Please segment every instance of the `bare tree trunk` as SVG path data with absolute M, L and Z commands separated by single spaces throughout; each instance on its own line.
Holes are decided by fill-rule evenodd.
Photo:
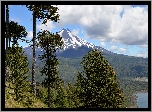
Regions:
M 32 70 L 32 83 L 34 95 L 36 96 L 36 82 L 35 77 L 36 73 L 35 75 L 36 67 L 36 17 L 34 11 L 33 12 L 33 57 Z
M 6 56 L 5 61 L 5 74 L 6 74 L 8 75 L 5 75 L 5 76 L 6 80 L 9 76 L 7 68 L 8 68 L 8 62 L 7 64 L 8 60 L 7 57 L 8 45 L 9 31 L 9 8 L 7 4 L 6 7 L 6 41 L 5 39 L 6 43 L 6 45 L 5 58 Z
M 48 72 L 49 70 L 48 75 L 48 106 L 50 109 L 50 63 L 48 66 Z M 49 54 L 48 51 L 49 53 L 48 49 L 49 45 L 47 42 L 47 58 L 49 61 Z
M 12 47 L 10 45 L 11 39 L 12 38 L 7 39 L 9 40 L 9 47 Z
M 8 45 L 9 33 L 9 8 L 7 4 L 6 7 L 6 52 L 8 49 Z

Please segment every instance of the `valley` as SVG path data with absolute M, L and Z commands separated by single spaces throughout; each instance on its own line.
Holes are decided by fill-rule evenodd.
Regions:
M 113 53 L 101 47 L 97 46 L 96 45 L 96 49 L 98 49 L 105 57 L 105 59 L 107 59 L 109 63 L 114 69 L 116 73 L 119 84 L 119 85 L 123 91 L 123 93 L 125 97 L 124 102 L 125 102 L 123 106 L 126 107 L 135 107 L 135 99 L 133 94 L 137 91 L 146 90 L 148 90 L 148 83 L 143 81 L 144 77 L 148 77 L 148 58 L 143 58 L 139 57 L 129 56 L 126 55 Z M 58 65 L 57 69 L 59 72 L 59 76 L 64 82 L 65 86 L 69 83 L 75 84 L 73 83 L 75 83 L 78 72 L 78 71 L 82 71 L 82 67 L 80 63 L 81 62 L 84 55 L 88 52 L 93 49 L 95 45 L 90 44 L 81 40 L 81 43 L 85 43 L 86 44 L 79 45 L 80 43 L 79 38 L 75 36 L 71 37 L 68 35 L 71 35 L 69 30 L 63 29 L 60 33 L 62 37 L 68 41 L 69 42 L 64 44 L 64 50 L 59 50 L 61 51 L 57 52 L 57 57 L 59 61 L 59 65 Z M 36 52 L 37 54 L 36 80 L 39 84 L 40 83 L 44 80 L 45 76 L 41 76 L 40 70 L 44 65 L 40 60 L 38 55 L 42 55 L 41 48 L 37 48 Z M 31 70 L 32 64 L 32 49 L 29 47 L 27 47 L 22 50 L 25 50 L 25 55 L 27 55 L 29 62 L 29 67 Z M 74 43 L 73 40 L 75 40 L 75 44 L 71 44 Z M 29 78 L 30 80 L 31 78 L 31 74 Z M 62 36 L 61 32 L 62 33 L 64 34 Z M 75 38 L 75 39 L 72 38 L 76 37 Z M 93 47 L 90 46 L 92 45 Z
M 109 58 L 108 56 L 106 57 L 109 61 L 109 62 L 113 67 L 117 74 L 118 81 L 120 86 L 123 91 L 125 97 L 124 101 L 125 99 L 124 107 L 135 107 L 135 102 L 133 94 L 137 91 L 146 90 L 148 90 L 148 82 L 141 81 L 135 80 L 133 79 L 138 79 L 135 77 L 141 77 L 142 80 L 142 77 L 147 77 L 148 75 L 148 73 L 147 74 L 145 73 L 146 71 L 141 72 L 138 74 L 139 72 L 137 68 L 137 71 L 134 71 L 134 74 L 131 74 L 132 73 L 132 69 L 130 68 L 135 68 L 136 66 L 135 62 L 136 63 L 140 62 L 144 64 L 140 66 L 142 68 L 146 67 L 146 61 L 144 58 L 142 61 L 142 58 L 128 57 L 129 59 L 125 58 L 128 56 L 124 56 L 124 57 L 126 61 L 125 62 L 124 60 L 122 64 L 117 63 L 113 60 L 111 59 L 115 58 L 118 62 L 121 62 L 121 58 L 123 60 L 123 57 L 119 56 L 111 58 Z M 66 86 L 69 82 L 74 84 L 75 82 L 78 71 L 82 71 L 81 64 L 80 66 L 81 58 L 83 57 L 75 58 L 70 58 L 58 57 L 59 63 L 58 69 L 59 73 L 59 77 L 63 79 Z M 39 60 L 39 63 L 37 63 L 37 71 L 36 78 L 37 82 L 41 83 L 45 77 L 46 76 L 41 76 L 40 70 L 43 65 Z M 130 59 L 132 58 L 134 58 L 134 59 Z M 135 61 L 132 62 L 132 61 L 133 60 Z M 126 74 L 128 73 L 130 73 L 130 74 Z M 31 79 L 31 77 L 28 78 Z M 31 62 L 30 63 L 31 65 Z M 147 71 L 148 72 L 148 69 Z M 127 70 L 127 73 L 126 72 Z

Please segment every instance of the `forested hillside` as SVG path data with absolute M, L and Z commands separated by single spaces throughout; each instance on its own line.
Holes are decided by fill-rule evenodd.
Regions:
M 57 33 L 55 34 L 47 30 L 43 30 L 36 32 L 37 20 L 42 20 L 42 24 L 46 24 L 49 20 L 53 22 L 58 22 L 60 16 L 58 13 L 58 7 L 50 5 L 25 5 L 25 8 L 32 12 L 32 16 L 33 22 L 31 25 L 33 26 L 33 36 L 31 40 L 26 40 L 27 34 L 25 27 L 20 25 L 16 22 L 9 20 L 9 7 L 7 4 L 5 8 L 6 14 L 6 20 L 5 25 L 6 29 L 4 33 L 5 37 L 5 68 L 5 78 L 5 108 L 106 108 L 129 108 L 136 105 L 133 99 L 133 94 L 137 91 L 148 91 L 148 83 L 143 81 L 133 80 L 137 77 L 148 77 L 148 58 L 142 58 L 122 55 L 113 53 L 103 48 L 98 46 L 98 47 L 79 38 L 70 33 L 68 29 L 60 31 L 60 34 L 64 34 L 64 40 L 63 37 Z M 31 44 L 31 46 L 24 48 L 19 45 L 19 41 L 25 42 Z M 63 51 L 58 54 L 56 52 L 62 49 Z M 38 46 L 39 50 L 37 52 L 36 50 Z M 67 49 L 63 50 L 63 46 Z M 66 46 L 63 44 L 66 43 Z
M 105 57 L 113 67 L 117 74 L 118 78 L 118 79 L 126 77 L 136 78 L 137 77 L 148 77 L 148 58 L 142 58 L 138 57 L 128 56 L 117 54 L 109 54 L 111 55 L 105 54 Z M 82 57 L 72 58 L 70 58 L 58 57 L 59 61 L 59 66 L 58 71 L 59 69 L 60 74 L 59 76 L 64 79 L 65 83 L 70 82 L 74 83 L 75 78 L 76 78 L 78 70 L 79 71 L 81 71 L 81 68 L 80 63 L 82 59 Z M 43 63 L 39 60 L 38 59 L 37 66 L 37 72 L 39 75 L 35 76 L 40 80 L 37 81 L 43 81 L 40 79 L 43 77 L 39 78 L 40 74 L 39 70 L 40 70 L 43 65 Z M 32 64 L 29 58 L 30 65 Z
M 108 55 L 105 54 L 105 57 L 113 67 L 116 72 L 118 80 L 120 86 L 123 91 L 124 97 L 124 102 L 123 107 L 136 107 L 136 102 L 134 97 L 136 97 L 132 95 L 137 91 L 145 90 L 146 92 L 148 89 L 148 83 L 146 82 L 134 81 L 134 78 L 139 77 L 147 77 L 148 75 L 148 60 L 147 58 L 143 58 L 130 56 L 120 55 L 116 54 Z M 66 85 L 68 82 L 75 83 L 78 71 L 82 71 L 82 67 L 80 65 L 82 58 L 83 57 L 74 58 L 70 58 L 58 57 L 59 61 L 59 66 L 58 71 L 59 69 L 59 75 L 64 81 Z M 36 65 L 40 65 L 37 68 L 37 73 L 36 78 L 37 76 L 37 81 L 42 81 L 44 77 L 43 77 L 39 71 L 43 63 L 40 62 Z M 129 73 L 131 74 L 128 74 Z

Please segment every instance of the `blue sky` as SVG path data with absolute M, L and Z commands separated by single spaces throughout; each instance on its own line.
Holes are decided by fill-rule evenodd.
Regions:
M 84 5 L 74 6 L 75 5 L 70 6 L 58 5 L 60 17 L 59 23 L 55 23 L 50 21 L 47 26 L 42 25 L 41 22 L 37 21 L 37 33 L 41 29 L 46 29 L 50 31 L 55 33 L 64 28 L 67 28 L 72 31 L 72 33 L 83 39 L 88 41 L 89 42 L 102 47 L 115 53 L 128 55 L 142 57 L 148 57 L 148 6 L 143 5 L 138 6 L 134 5 L 135 6 L 123 5 L 113 5 L 108 6 L 106 5 L 92 6 L 94 5 L 86 6 L 88 5 L 82 6 Z M 32 12 L 28 10 L 25 6 L 15 5 L 11 5 L 10 7 L 9 5 L 10 14 L 9 19 L 13 21 L 17 22 L 25 27 L 27 32 L 28 32 L 28 36 L 27 39 L 31 40 L 32 36 Z M 28 44 L 19 42 L 20 45 L 24 47 L 29 45 Z

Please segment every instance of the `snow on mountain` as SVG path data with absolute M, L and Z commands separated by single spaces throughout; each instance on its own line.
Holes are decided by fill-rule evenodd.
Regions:
M 63 49 L 65 50 L 71 48 L 76 48 L 77 49 L 79 47 L 83 46 L 87 46 L 89 48 L 93 48 L 96 46 L 94 44 L 90 43 L 89 43 L 85 40 L 84 40 L 77 36 L 72 34 L 70 30 L 69 29 L 65 29 L 63 28 L 62 30 L 57 33 L 62 37 L 62 38 L 64 42 L 64 46 Z M 38 51 L 42 49 L 38 46 L 36 49 L 37 49 Z M 28 49 L 29 46 L 26 46 L 22 48 L 27 49 Z
M 63 49 L 65 50 L 71 48 L 77 48 L 83 46 L 81 45 L 86 46 L 89 48 L 91 47 L 91 48 L 95 47 L 95 45 L 91 43 L 89 43 L 85 40 L 82 39 L 77 36 L 73 35 L 69 29 L 65 29 L 63 28 L 62 30 L 57 33 L 62 37 L 62 38 L 64 42 L 64 48 Z
M 63 29 L 58 32 L 58 33 L 62 38 L 64 42 L 63 49 L 64 50 L 59 50 L 59 53 L 61 53 L 65 51 L 70 49 L 71 51 L 71 49 L 75 50 L 81 48 L 83 49 L 82 45 L 83 46 L 84 46 L 89 49 L 91 48 L 95 48 L 104 53 L 108 53 L 108 54 L 110 53 L 111 55 L 112 52 L 105 49 L 99 46 L 97 46 L 91 43 L 89 43 L 85 40 L 84 40 L 77 36 L 72 34 L 70 30 L 68 29 L 64 29 L 63 27 Z M 24 47 L 25 53 L 32 56 L 33 51 L 31 47 L 27 46 L 29 47 L 25 46 L 27 47 Z M 42 49 L 39 47 L 36 48 L 36 53 L 39 54 L 41 54 Z

